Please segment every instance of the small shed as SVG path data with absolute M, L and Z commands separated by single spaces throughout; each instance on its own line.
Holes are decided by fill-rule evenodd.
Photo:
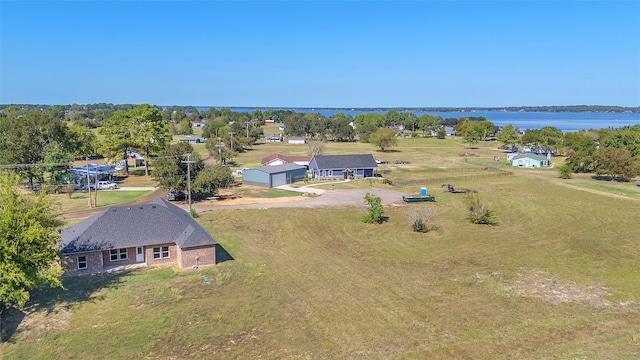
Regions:
M 513 157 L 512 162 L 512 166 L 517 167 L 526 167 L 530 168 L 543 167 L 548 167 L 551 165 L 550 158 L 550 153 L 546 156 L 539 155 L 528 153 L 526 154 L 520 155 Z
M 290 184 L 304 179 L 306 174 L 306 167 L 292 163 L 286 164 L 271 166 L 266 166 L 261 168 L 244 170 L 242 174 L 243 180 L 243 184 L 267 187 L 276 187 L 281 185 Z
M 187 135 L 178 139 L 181 142 L 187 142 L 193 144 L 205 143 L 206 141 L 207 140 L 202 138 L 202 137 L 195 135 Z
M 305 144 L 306 142 L 306 141 L 305 137 L 297 137 L 291 136 L 289 137 L 288 138 L 288 143 L 291 144 Z

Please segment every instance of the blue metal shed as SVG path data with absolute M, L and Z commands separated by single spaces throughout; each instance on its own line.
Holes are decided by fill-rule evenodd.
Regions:
M 303 180 L 306 174 L 306 167 L 296 164 L 290 163 L 286 164 L 273 166 L 266 166 L 261 168 L 244 170 L 242 175 L 243 179 L 243 184 L 267 187 L 274 187 L 292 183 Z

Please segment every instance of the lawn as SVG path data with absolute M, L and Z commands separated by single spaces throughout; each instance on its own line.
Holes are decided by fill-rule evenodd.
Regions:
M 235 259 L 197 270 L 154 266 L 126 273 L 65 278 L 65 289 L 34 291 L 33 301 L 21 309 L 8 309 L 2 316 L 2 359 L 41 358 L 126 358 L 357 359 L 637 359 L 640 352 L 640 261 L 639 191 L 631 183 L 599 182 L 581 174 L 569 180 L 559 179 L 556 170 L 513 169 L 497 161 L 500 169 L 514 172 L 511 176 L 481 177 L 496 155 L 505 157 L 495 143 L 480 143 L 473 150 L 453 139 L 403 139 L 394 151 L 379 153 L 370 144 L 327 143 L 326 154 L 371 153 L 385 160 L 406 160 L 410 165 L 382 164 L 386 178 L 396 182 L 424 179 L 438 202 L 429 204 L 439 212 L 431 224 L 437 229 L 426 234 L 412 233 L 408 219 L 409 212 L 425 204 L 394 204 L 384 209 L 390 220 L 380 225 L 361 224 L 362 208 L 293 208 L 254 210 L 222 210 L 200 213 L 198 220 Z M 471 225 L 466 219 L 465 194 L 451 194 L 440 188 L 442 176 L 457 177 L 455 188 L 476 189 L 482 202 L 497 212 L 498 226 Z M 240 167 L 261 162 L 260 158 L 277 151 L 299 155 L 306 154 L 306 145 L 262 144 L 236 158 Z M 335 188 L 389 187 L 396 190 L 417 193 L 421 185 L 384 185 L 380 179 L 335 184 Z M 290 194 L 279 190 L 243 187 L 238 190 L 245 196 L 276 197 Z M 108 197 L 125 191 L 100 191 L 99 203 L 104 205 Z M 88 199 L 77 197 L 69 206 L 86 206 Z M 479 156 L 463 157 L 468 152 Z
M 53 205 L 52 210 L 55 215 L 82 210 L 85 210 L 89 208 L 89 192 L 74 192 L 71 198 L 66 194 L 51 195 L 52 197 Z M 130 191 L 120 190 L 99 190 L 97 194 L 97 201 L 98 207 L 106 207 L 134 200 L 149 194 L 153 191 L 149 190 L 134 190 Z M 96 196 L 95 192 L 90 193 L 93 199 Z
M 640 335 L 640 246 L 639 207 L 635 201 L 618 200 L 519 175 L 462 182 L 463 186 L 477 189 L 481 199 L 498 213 L 499 226 L 470 225 L 465 219 L 464 194 L 440 193 L 434 206 L 439 213 L 432 223 L 438 230 L 425 234 L 412 233 L 406 215 L 418 205 L 389 206 L 384 210 L 390 221 L 377 226 L 360 223 L 361 210 L 354 208 L 235 210 L 201 213 L 199 220 L 236 260 L 194 271 L 165 267 L 153 267 L 126 273 L 65 279 L 65 289 L 35 293 L 32 306 L 4 314 L 6 326 L 1 350 L 4 358 L 113 358 L 288 358 L 446 359 L 457 358 L 490 359 L 539 359 L 558 358 L 637 359 L 640 345 L 632 339 Z M 213 281 L 211 286 L 203 282 L 204 275 Z M 22 322 L 16 330 L 16 318 Z

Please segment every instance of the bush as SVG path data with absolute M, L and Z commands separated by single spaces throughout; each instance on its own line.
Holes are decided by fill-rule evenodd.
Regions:
M 199 217 L 199 216 L 195 209 L 191 209 L 190 212 L 190 214 L 194 219 Z
M 558 167 L 558 169 L 560 174 L 559 177 L 563 179 L 571 179 L 572 177 L 572 171 L 570 167 L 568 165 L 564 164 Z
M 497 225 L 497 221 L 495 213 L 490 209 L 480 202 L 478 195 L 470 192 L 467 196 L 467 204 L 469 212 L 469 218 L 470 222 L 476 224 Z
M 366 215 L 361 218 L 362 222 L 371 224 L 376 223 L 380 224 L 388 219 L 383 215 L 384 209 L 381 203 L 381 198 L 370 193 L 365 193 L 364 199 L 368 206 L 366 210 Z
M 414 231 L 424 233 L 428 232 L 434 229 L 434 227 L 428 225 L 428 222 L 432 220 L 437 214 L 437 211 L 431 207 L 426 205 L 421 208 L 415 208 L 410 211 L 408 215 L 409 220 Z

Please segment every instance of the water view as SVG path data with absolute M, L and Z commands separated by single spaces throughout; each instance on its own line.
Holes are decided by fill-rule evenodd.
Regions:
M 473 111 L 461 112 L 413 112 L 419 116 L 425 114 L 440 116 L 444 119 L 449 118 L 459 118 L 471 116 L 476 117 L 484 117 L 500 127 L 510 123 L 523 129 L 539 129 L 546 126 L 556 127 L 564 132 L 577 131 L 583 129 L 618 128 L 640 124 L 640 113 L 569 112 L 512 112 L 490 111 Z M 316 110 L 309 108 L 295 108 L 294 111 L 303 113 L 316 112 L 328 117 L 340 112 L 354 116 L 364 113 L 385 113 L 389 110 L 346 110 L 342 109 L 330 110 Z M 263 111 L 267 108 L 231 108 L 232 111 L 241 112 L 251 112 L 256 109 Z M 205 110 L 208 108 L 204 107 L 199 109 Z

